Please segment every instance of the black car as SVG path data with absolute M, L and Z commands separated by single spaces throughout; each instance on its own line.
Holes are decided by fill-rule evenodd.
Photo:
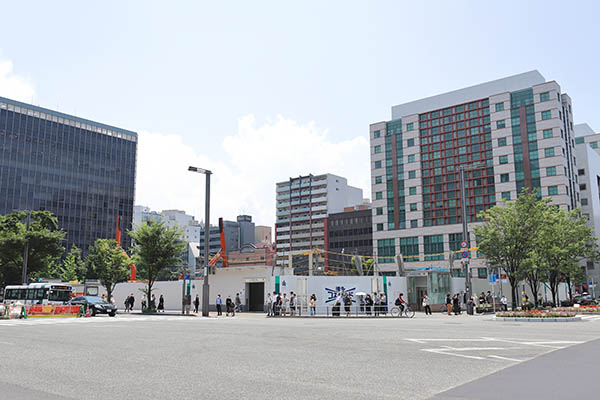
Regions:
M 116 314 L 117 310 L 116 306 L 108 302 L 101 297 L 93 296 L 80 296 L 72 299 L 70 302 L 73 305 L 81 305 L 88 306 L 90 310 L 92 316 L 99 314 L 107 314 L 113 318 Z

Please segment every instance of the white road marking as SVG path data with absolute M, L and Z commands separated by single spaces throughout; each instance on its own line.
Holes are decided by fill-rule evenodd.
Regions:
M 495 355 L 488 355 L 488 357 L 489 357 L 502 360 L 518 362 L 522 362 L 523 360 L 516 359 L 512 358 Z
M 458 354 L 446 351 L 442 349 L 421 349 L 424 351 L 430 352 L 438 354 L 442 354 L 471 359 L 484 360 L 485 360 L 485 358 L 477 356 L 471 356 L 462 354 Z

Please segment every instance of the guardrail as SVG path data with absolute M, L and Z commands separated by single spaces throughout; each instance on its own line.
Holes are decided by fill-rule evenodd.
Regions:
M 34 317 L 81 317 L 87 315 L 85 307 L 78 305 L 33 305 L 11 304 L 0 304 L 0 318 L 7 319 L 24 319 Z
M 357 317 L 392 317 L 391 309 L 397 308 L 394 304 L 366 306 L 353 304 L 347 308 L 342 304 L 338 307 L 332 305 L 311 307 L 303 304 L 293 308 L 289 306 L 285 308 L 277 306 L 273 307 L 272 311 L 269 313 L 265 304 L 265 313 L 274 317 L 311 317 L 309 316 L 326 317 L 350 316 Z

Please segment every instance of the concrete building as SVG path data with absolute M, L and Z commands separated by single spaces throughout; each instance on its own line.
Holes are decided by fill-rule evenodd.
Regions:
M 265 226 L 257 225 L 259 226 L 255 226 L 255 244 L 264 243 L 272 243 L 272 228 L 269 226 Z
M 276 184 L 276 237 L 277 261 L 278 265 L 287 265 L 290 251 L 294 254 L 299 255 L 307 251 L 317 249 L 328 251 L 327 219 L 329 214 L 343 211 L 345 207 L 362 203 L 362 190 L 348 185 L 346 178 L 330 174 L 312 175 L 293 178 Z
M 130 241 L 126 232 L 131 229 L 135 186 L 137 143 L 137 133 L 28 104 L 0 97 L 0 214 L 10 213 L 16 210 L 48 210 L 57 216 L 59 227 L 67 232 L 65 246 L 68 251 L 74 244 L 85 254 L 97 238 L 115 239 L 118 218 L 123 235 L 121 246 L 128 249 Z
M 383 271 L 396 269 L 394 255 L 402 254 L 409 268 L 448 267 L 447 255 L 450 250 L 459 250 L 462 237 L 459 170 L 465 168 L 470 247 L 476 246 L 473 229 L 477 213 L 493 206 L 502 199 L 513 200 L 524 187 L 540 189 L 542 196 L 551 198 L 553 203 L 570 210 L 579 206 L 579 187 L 575 163 L 571 100 L 555 81 L 547 81 L 537 70 L 524 73 L 392 107 L 392 119 L 370 125 L 374 252 Z M 478 268 L 476 276 L 486 277 L 484 260 L 473 251 L 471 266 Z
M 233 250 L 228 253 L 228 262 L 230 266 L 256 265 L 261 264 L 272 266 L 273 264 L 275 251 L 273 245 L 268 243 L 261 243 L 257 244 L 246 244 L 237 250 Z
M 348 255 L 358 255 L 366 257 L 372 256 L 373 245 L 372 226 L 372 212 L 369 205 L 357 205 L 359 206 L 345 208 L 343 212 L 330 214 L 328 221 L 328 240 L 330 252 L 328 262 L 329 266 L 329 270 L 337 272 L 339 274 L 351 274 L 355 266 L 353 257 Z
M 600 151 L 599 147 L 600 139 L 600 134 L 595 133 L 593 129 L 587 124 L 579 124 L 574 126 L 575 135 L 577 166 L 577 173 L 579 180 L 579 186 L 582 214 L 587 217 L 589 226 L 594 229 L 594 235 L 600 239 Z M 586 264 L 586 272 L 589 278 L 587 282 L 594 282 L 595 286 L 600 280 L 600 263 L 588 261 Z M 599 292 L 596 286 L 594 289 L 596 296 Z

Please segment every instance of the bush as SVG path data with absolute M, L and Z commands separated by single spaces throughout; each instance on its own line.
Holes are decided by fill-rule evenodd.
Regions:
M 558 311 L 550 311 L 533 310 L 529 311 L 520 311 L 504 312 L 500 312 L 496 313 L 496 317 L 507 318 L 567 318 L 576 316 L 576 312 Z
M 143 315 L 144 314 L 152 314 L 157 312 L 156 308 L 149 308 L 147 307 L 142 310 Z

